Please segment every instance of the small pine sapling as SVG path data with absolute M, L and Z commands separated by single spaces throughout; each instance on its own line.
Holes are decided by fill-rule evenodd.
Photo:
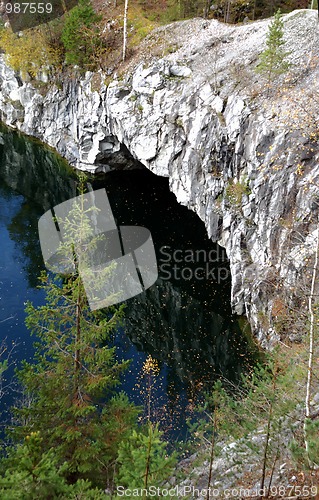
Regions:
M 285 45 L 284 36 L 284 26 L 280 11 L 279 9 L 275 14 L 274 18 L 269 27 L 266 40 L 266 49 L 260 54 L 259 61 L 256 68 L 257 72 L 265 76 L 267 80 L 267 87 L 268 91 L 274 78 L 284 73 L 290 68 L 290 63 L 285 59 L 289 52 L 285 51 L 283 47 Z

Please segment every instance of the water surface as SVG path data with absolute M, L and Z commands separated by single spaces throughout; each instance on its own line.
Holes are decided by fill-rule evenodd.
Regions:
M 151 232 L 158 260 L 159 277 L 155 285 L 142 294 L 126 302 L 126 319 L 123 328 L 118 329 L 115 340 L 118 358 L 132 359 L 130 369 L 123 380 L 122 388 L 139 404 L 145 404 L 148 396 L 152 397 L 151 413 L 154 419 L 161 419 L 165 428 L 172 426 L 184 432 L 185 418 L 192 410 L 199 395 L 219 377 L 237 381 L 243 370 L 253 362 L 255 353 L 248 335 L 244 334 L 237 317 L 232 315 L 229 302 L 230 292 L 229 266 L 224 250 L 208 239 L 204 226 L 196 214 L 177 204 L 175 196 L 169 192 L 167 179 L 157 177 L 146 170 L 115 171 L 90 181 L 93 189 L 104 187 L 107 192 L 117 224 L 146 226 Z M 43 293 L 36 289 L 37 277 L 44 268 L 38 239 L 37 220 L 50 207 L 76 195 L 75 182 L 68 167 L 62 159 L 38 142 L 3 128 L 0 132 L 0 237 L 2 253 L 0 268 L 0 325 L 1 339 L 16 344 L 13 358 L 16 363 L 33 355 L 32 340 L 24 325 L 24 304 L 28 300 L 41 305 L 44 300 Z M 160 372 L 151 377 L 143 372 L 144 362 L 150 354 L 156 362 Z M 12 401 L 12 392 L 2 403 Z

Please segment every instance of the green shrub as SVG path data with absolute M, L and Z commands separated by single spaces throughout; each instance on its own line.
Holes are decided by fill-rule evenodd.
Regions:
M 232 181 L 230 181 L 226 188 L 226 197 L 229 202 L 234 206 L 238 208 L 240 208 L 242 200 L 243 195 L 249 195 L 251 191 L 249 187 L 248 182 L 249 181 L 243 181 L 235 183 Z

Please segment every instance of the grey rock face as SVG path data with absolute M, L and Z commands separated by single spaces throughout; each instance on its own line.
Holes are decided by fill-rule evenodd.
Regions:
M 313 256 L 316 243 L 319 192 L 316 182 L 319 176 L 317 125 L 319 101 L 316 96 L 318 69 L 311 64 L 309 47 L 313 47 L 312 57 L 317 55 L 316 12 L 304 10 L 284 16 L 286 37 L 295 84 L 285 82 L 284 76 L 267 96 L 254 70 L 258 54 L 263 50 L 269 20 L 234 27 L 211 21 L 195 20 L 171 25 L 171 36 L 177 39 L 179 50 L 144 66 L 141 62 L 122 81 L 116 78 L 106 87 L 104 74 L 87 74 L 81 81 L 65 81 L 62 88 L 52 85 L 43 96 L 31 83 L 21 81 L 5 63 L 3 57 L 0 62 L 0 101 L 1 119 L 7 124 L 36 137 L 52 146 L 75 167 L 91 171 L 107 171 L 113 168 L 131 168 L 135 160 L 158 175 L 168 177 L 170 186 L 180 203 L 195 211 L 205 223 L 209 237 L 225 247 L 230 260 L 232 279 L 231 303 L 234 311 L 240 314 L 246 313 L 259 340 L 269 348 L 282 332 L 278 326 L 290 302 L 298 298 L 295 291 L 301 283 L 306 260 Z M 295 334 L 293 326 L 289 334 Z

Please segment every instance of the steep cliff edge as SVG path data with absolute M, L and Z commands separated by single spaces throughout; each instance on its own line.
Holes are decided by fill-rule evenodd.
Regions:
M 297 331 L 296 320 L 290 325 L 282 320 L 291 314 L 291 307 L 301 307 L 307 281 L 306 262 L 314 253 L 317 227 L 319 194 L 318 133 L 319 88 L 318 79 L 318 24 L 316 11 L 294 11 L 284 17 L 288 56 L 292 70 L 268 91 L 254 70 L 258 56 L 264 47 L 269 20 L 238 26 L 228 26 L 217 22 L 198 19 L 176 23 L 152 33 L 141 47 L 140 52 L 124 71 L 107 86 L 104 74 L 87 74 L 82 80 L 64 82 L 61 89 L 55 85 L 41 92 L 30 83 L 24 82 L 1 60 L 0 69 L 0 102 L 1 118 L 5 123 L 42 140 L 52 146 L 73 165 L 81 169 L 93 171 L 104 170 L 121 166 L 129 168 L 134 158 L 157 175 L 169 177 L 170 187 L 180 203 L 195 211 L 205 223 L 209 237 L 225 246 L 230 262 L 232 277 L 232 307 L 239 314 L 246 313 L 259 340 L 266 346 L 278 335 L 295 335 Z

